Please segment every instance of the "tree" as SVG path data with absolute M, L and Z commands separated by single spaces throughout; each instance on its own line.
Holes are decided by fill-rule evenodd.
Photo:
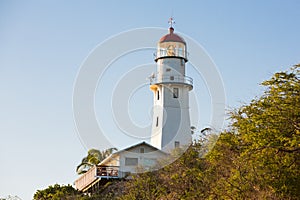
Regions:
M 300 195 L 300 95 L 300 66 L 296 65 L 288 71 L 275 73 L 271 79 L 261 84 L 267 88 L 262 96 L 251 101 L 250 105 L 245 105 L 231 113 L 231 118 L 233 122 L 231 126 L 232 137 L 237 142 L 235 146 L 238 148 L 238 153 L 235 158 L 229 158 L 233 161 L 229 176 L 225 179 L 229 187 L 226 191 L 231 191 L 230 195 L 236 198 L 243 198 L 249 199 L 253 198 L 292 199 L 297 199 Z M 230 149 L 234 149 L 233 144 Z
M 37 190 L 37 191 L 34 195 L 33 199 L 36 200 L 75 200 L 80 199 L 81 195 L 82 196 L 81 192 L 78 191 L 70 185 L 62 185 L 56 184 L 54 185 L 42 190 Z
M 103 151 L 100 151 L 96 149 L 91 149 L 88 151 L 88 155 L 82 159 L 81 163 L 77 166 L 76 170 L 77 174 L 82 174 L 86 172 L 93 166 L 98 164 L 102 161 L 107 157 L 113 153 L 113 151 L 117 151 L 117 149 L 115 148 L 110 148 Z

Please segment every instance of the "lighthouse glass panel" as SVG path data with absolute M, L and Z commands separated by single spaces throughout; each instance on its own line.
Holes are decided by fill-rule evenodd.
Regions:
M 179 57 L 186 58 L 185 44 L 178 42 L 163 42 L 158 45 L 157 54 L 157 58 L 169 56 L 175 56 Z

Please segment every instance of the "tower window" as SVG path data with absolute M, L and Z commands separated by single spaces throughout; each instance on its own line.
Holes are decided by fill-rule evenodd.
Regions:
M 175 145 L 174 143 L 175 147 L 175 148 L 179 148 L 180 144 L 180 142 L 179 141 L 175 141 Z
M 160 96 L 159 97 L 160 93 L 159 95 L 159 89 L 157 92 L 157 100 L 159 100 Z
M 173 88 L 173 98 L 178 98 L 179 94 L 179 92 L 178 88 Z
M 158 120 L 159 122 L 158 118 L 159 119 L 157 116 L 156 121 L 156 127 L 158 127 Z

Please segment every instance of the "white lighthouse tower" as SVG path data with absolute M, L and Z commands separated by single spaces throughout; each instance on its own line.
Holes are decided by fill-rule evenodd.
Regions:
M 157 64 L 157 72 L 151 77 L 150 84 L 150 88 L 154 94 L 154 98 L 153 117 L 151 139 L 151 145 L 161 150 L 166 151 L 179 147 L 186 147 L 190 144 L 191 140 L 190 115 L 189 114 L 189 91 L 191 91 L 193 87 L 193 82 L 192 78 L 185 76 L 185 63 L 188 61 L 186 43 L 183 38 L 174 33 L 174 29 L 172 26 L 173 22 L 171 17 L 171 25 L 169 29 L 169 33 L 164 36 L 159 40 L 155 56 L 155 60 Z

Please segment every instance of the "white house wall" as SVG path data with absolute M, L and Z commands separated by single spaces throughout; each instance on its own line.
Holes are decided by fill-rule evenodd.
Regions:
M 120 166 L 119 171 L 120 171 L 119 175 L 123 177 L 128 172 L 133 173 L 137 172 L 138 167 L 141 167 L 146 170 L 151 168 L 155 165 L 158 160 L 162 158 L 165 154 L 158 150 L 151 147 L 147 145 L 141 145 L 127 151 L 124 151 L 120 152 L 119 156 L 120 160 Z M 125 163 L 125 159 L 127 158 L 137 158 L 138 160 L 138 165 L 130 166 L 126 166 Z M 144 153 L 140 153 L 140 148 L 144 148 Z M 153 161 L 152 163 L 150 162 Z

